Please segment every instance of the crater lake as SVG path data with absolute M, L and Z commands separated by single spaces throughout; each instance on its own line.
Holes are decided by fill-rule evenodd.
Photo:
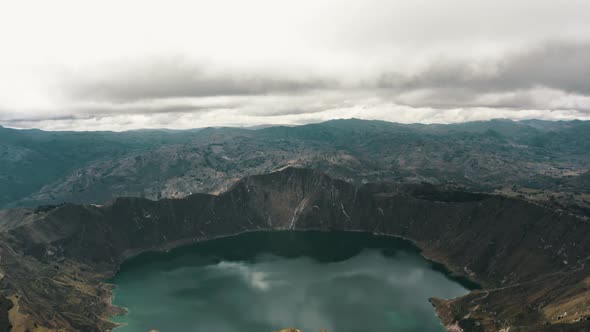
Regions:
M 464 280 L 451 278 L 441 265 L 426 260 L 412 243 L 402 239 L 354 232 L 277 231 L 253 232 L 206 241 L 164 252 L 144 253 L 125 262 L 116 276 L 110 281 L 116 285 L 113 303 L 129 310 L 126 315 L 116 316 L 112 320 L 123 325 L 114 332 L 148 332 L 152 330 L 163 332 L 193 331 L 220 332 L 268 332 L 294 327 L 306 332 L 320 332 L 324 327 L 329 332 L 359 332 L 363 331 L 386 332 L 438 332 L 445 331 L 427 298 L 433 297 L 452 298 L 466 294 L 473 285 Z

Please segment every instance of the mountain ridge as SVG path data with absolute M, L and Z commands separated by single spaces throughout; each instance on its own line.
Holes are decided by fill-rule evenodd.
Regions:
M 196 192 L 218 193 L 226 191 L 238 179 L 251 175 L 268 173 L 290 166 L 319 169 L 333 177 L 358 185 L 369 182 L 455 184 L 475 190 L 489 192 L 498 190 L 506 194 L 522 195 L 532 200 L 580 212 L 590 208 L 590 187 L 576 185 L 575 178 L 590 170 L 590 122 L 518 122 L 502 120 L 443 125 L 408 125 L 378 121 L 348 119 L 291 127 L 274 127 L 258 129 L 218 128 L 172 132 L 160 131 L 109 133 L 64 133 L 11 131 L 0 136 L 0 208 L 54 204 L 68 202 L 100 204 L 119 196 L 134 196 L 154 199 L 183 197 Z

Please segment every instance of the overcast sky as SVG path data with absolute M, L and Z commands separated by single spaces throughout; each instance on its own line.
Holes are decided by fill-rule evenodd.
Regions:
M 57 130 L 121 130 L 143 128 L 191 128 L 209 126 L 247 126 L 263 124 L 297 124 L 352 117 L 402 122 L 445 123 L 497 118 L 590 119 L 590 0 L 428 0 L 333 0 L 308 0 L 286 1 L 269 0 L 131 1 L 53 1 L 0 0 L 0 126 Z

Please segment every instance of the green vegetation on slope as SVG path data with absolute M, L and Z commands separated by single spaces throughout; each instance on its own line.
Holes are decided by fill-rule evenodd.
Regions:
M 49 132 L 0 128 L 0 207 L 61 203 L 67 201 L 86 203 L 100 203 L 121 196 L 138 196 L 154 199 L 165 197 L 182 197 L 197 192 L 217 193 L 229 188 L 237 179 L 249 175 L 270 172 L 289 166 L 310 167 L 320 169 L 331 175 L 357 184 L 369 182 L 423 182 L 458 185 L 485 191 L 512 186 L 545 190 L 588 193 L 590 189 L 583 180 L 590 163 L 590 123 L 582 121 L 559 122 L 498 120 L 445 125 L 401 124 L 379 121 L 349 119 L 292 127 L 279 126 L 253 130 L 230 128 L 210 128 L 186 131 L 146 130 L 119 133 L 107 132 Z

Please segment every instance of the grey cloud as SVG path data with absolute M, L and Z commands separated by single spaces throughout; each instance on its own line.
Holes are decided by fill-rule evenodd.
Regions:
M 46 110 L 27 113 L 26 116 L 14 116 L 9 112 L 0 110 L 0 122 L 10 125 L 10 124 L 27 123 L 41 121 L 70 121 L 94 119 L 99 119 L 110 116 L 123 115 L 148 114 L 148 115 L 165 114 L 194 113 L 203 113 L 223 109 L 234 109 L 238 105 L 231 103 L 227 103 L 216 105 L 209 105 L 205 104 L 201 105 L 194 105 L 187 103 L 180 103 L 164 105 L 150 104 L 111 104 L 91 105 L 75 106 L 70 109 L 50 112 Z
M 481 107 L 497 109 L 510 109 L 517 110 L 521 109 L 552 110 L 556 109 L 563 110 L 569 110 L 590 113 L 590 98 L 588 98 L 589 102 L 585 104 L 577 103 L 571 104 L 561 103 L 555 100 L 555 96 L 550 96 L 551 92 L 562 96 L 567 94 L 559 91 L 552 91 L 520 90 L 497 93 L 489 93 L 477 91 L 467 88 L 439 88 L 396 93 L 394 96 L 385 94 L 384 98 L 388 98 L 397 104 L 413 107 L 420 107 L 440 109 L 467 108 L 476 108 Z
M 190 63 L 182 59 L 172 58 L 158 60 L 135 64 L 117 65 L 108 66 L 99 70 L 107 73 L 81 74 L 68 74 L 62 83 L 67 94 L 75 99 L 101 101 L 126 102 L 155 99 L 198 97 L 263 95 L 277 93 L 295 93 L 324 88 L 335 83 L 316 78 L 300 77 L 292 77 L 270 73 L 241 73 L 235 72 L 229 73 L 209 70 L 205 65 Z
M 536 104 L 533 98 L 525 92 L 518 92 L 505 97 L 504 95 L 489 97 L 484 94 L 475 93 L 469 89 L 463 88 L 437 88 L 435 89 L 418 90 L 407 92 L 403 92 L 390 97 L 397 104 L 415 107 L 427 107 L 439 109 L 444 109 L 478 107 L 501 108 L 529 108 Z
M 302 123 L 326 118 L 326 114 L 351 114 L 356 109 L 378 109 L 385 114 L 397 105 L 417 109 L 432 109 L 446 114 L 445 110 L 461 108 L 475 112 L 480 108 L 495 110 L 500 114 L 505 110 L 512 112 L 523 110 L 559 110 L 582 116 L 590 113 L 590 85 L 586 82 L 590 74 L 590 43 L 562 43 L 553 42 L 495 60 L 465 61 L 442 59 L 436 60 L 422 70 L 411 72 L 394 71 L 382 66 L 374 76 L 349 75 L 320 76 L 310 70 L 297 74 L 267 70 L 243 72 L 232 70 L 220 71 L 180 58 L 172 58 L 114 65 L 76 72 L 62 73 L 60 84 L 69 102 L 52 110 L 0 110 L 0 123 L 7 126 L 29 127 L 38 122 L 50 127 L 52 123 L 89 123 L 96 120 L 107 122 L 116 117 L 119 124 L 129 115 L 147 115 L 172 127 L 179 126 L 174 122 L 183 116 L 197 119 L 206 114 L 208 121 L 234 121 L 236 116 L 250 117 L 261 123 L 266 121 L 281 122 L 288 118 L 290 123 Z M 409 113 L 400 119 L 409 122 Z
M 590 96 L 590 85 L 587 80 L 590 75 L 590 43 L 558 43 L 554 42 L 520 53 L 510 55 L 499 61 L 495 62 L 461 63 L 457 61 L 443 60 L 433 63 L 422 71 L 411 74 L 404 74 L 397 72 L 389 72 L 381 75 L 377 81 L 376 87 L 397 95 L 407 94 L 414 92 L 424 98 L 406 98 L 405 104 L 425 107 L 511 107 L 515 108 L 532 107 L 546 109 L 551 108 L 535 100 L 528 91 L 536 89 L 546 88 L 584 96 Z M 481 97 L 486 95 L 512 92 L 511 96 L 498 97 L 495 101 Z M 397 98 L 403 103 L 404 98 Z M 406 100 L 414 99 L 411 103 Z
M 405 73 L 383 69 L 374 81 L 359 76 L 354 84 L 339 77 L 319 77 L 312 72 L 298 76 L 268 71 L 243 73 L 208 69 L 206 65 L 193 63 L 180 58 L 169 58 L 134 64 L 108 66 L 90 74 L 71 74 L 63 81 L 66 94 L 76 100 L 105 102 L 119 104 L 177 98 L 196 98 L 226 96 L 236 96 L 253 97 L 283 95 L 308 96 L 314 92 L 341 91 L 342 95 L 355 92 L 384 96 L 400 104 L 418 107 L 450 108 L 458 107 L 526 108 L 553 109 L 544 99 L 540 100 L 529 91 L 545 88 L 581 96 L 590 96 L 590 85 L 586 82 L 590 74 L 590 43 L 576 43 L 552 42 L 506 56 L 500 60 L 472 62 L 442 59 L 433 62 L 424 69 L 413 73 Z M 308 100 L 309 105 L 268 105 L 268 115 L 295 114 L 321 111 L 325 105 Z M 185 112 L 200 111 L 198 107 L 171 107 L 170 112 Z M 573 105 L 564 108 L 587 110 L 589 106 Z M 150 113 L 150 107 L 136 111 Z M 318 100 L 324 98 L 318 94 Z M 154 112 L 167 111 L 163 109 Z
M 586 95 L 590 95 L 590 84 L 588 84 L 588 77 L 590 77 L 590 43 L 580 44 L 552 43 L 527 53 L 519 55 L 505 61 L 501 68 L 500 78 L 503 78 L 514 86 L 528 87 L 532 87 L 538 85 L 561 90 L 571 93 Z
M 326 110 L 325 108 L 315 107 L 311 106 L 309 107 L 297 107 L 277 109 L 268 109 L 270 110 L 256 109 L 246 113 L 249 115 L 268 117 L 284 116 L 309 114 L 322 112 Z
M 186 103 L 180 103 L 169 105 L 121 105 L 96 105 L 83 107 L 72 111 L 85 116 L 95 116 L 119 114 L 157 114 L 190 113 L 207 112 L 222 109 L 232 109 L 238 106 L 237 105 L 228 103 L 217 105 L 194 105 L 188 102 Z

